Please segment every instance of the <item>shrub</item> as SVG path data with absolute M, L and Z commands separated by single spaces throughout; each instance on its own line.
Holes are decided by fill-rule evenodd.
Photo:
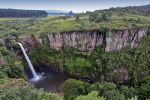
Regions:
M 148 77 L 147 77 L 144 79 L 143 80 L 141 83 L 140 89 L 139 87 L 138 89 L 139 94 L 138 95 L 141 100 L 150 99 L 150 76 Z
M 19 78 L 24 77 L 23 71 L 23 67 L 24 67 L 21 61 L 15 58 L 10 52 L 10 51 L 7 50 L 6 47 L 2 47 L 4 46 L 0 47 L 0 57 L 5 63 L 1 65 L 0 66 L 0 73 L 4 75 L 3 76 L 14 78 Z
M 26 82 L 21 79 L 17 80 L 19 79 L 13 79 L 12 81 L 12 78 L 9 82 L 8 80 L 7 83 L 3 84 L 5 85 L 0 86 L 0 100 L 62 100 L 62 97 L 58 96 L 58 94 L 56 94 L 45 92 L 41 89 L 37 89 L 32 86 Z
M 97 91 L 93 91 L 89 93 L 87 93 L 89 94 L 85 96 L 83 95 L 79 96 L 74 100 L 105 100 L 105 98 L 103 97 L 98 96 L 98 92 Z
M 65 92 L 64 96 L 66 100 L 73 100 L 78 96 L 84 94 L 88 93 L 87 92 L 87 90 L 86 90 L 89 85 L 89 84 L 83 82 L 78 80 L 72 79 L 68 79 L 64 84 L 64 94 Z
M 113 83 L 103 82 L 101 83 L 96 83 L 91 85 L 91 91 L 96 91 L 94 90 L 98 91 L 99 95 L 101 95 L 105 97 L 106 99 L 107 100 L 125 100 L 124 95 L 120 93 L 120 92 L 117 88 L 117 86 Z
M 136 92 L 135 89 L 132 87 L 125 86 L 121 86 L 121 89 L 120 90 L 123 95 L 124 95 L 126 99 L 131 99 L 135 97 L 136 95 L 135 96 Z

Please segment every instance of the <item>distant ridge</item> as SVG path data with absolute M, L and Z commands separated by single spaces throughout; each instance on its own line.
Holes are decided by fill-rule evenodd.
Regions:
M 9 9 L 4 9 L 0 8 L 0 18 L 12 17 L 19 18 L 27 18 L 38 17 L 36 18 L 41 17 L 46 17 L 47 16 L 47 12 L 43 10 L 29 10 L 17 9 L 13 9 L 7 8 Z
M 129 14 L 129 13 L 132 14 L 142 15 L 146 15 L 149 16 L 150 14 L 150 4 L 146 4 L 148 5 L 135 6 L 131 6 L 121 7 L 113 7 L 108 9 L 96 10 L 91 13 L 95 13 L 94 12 L 98 13 L 106 11 L 109 12 L 110 11 L 118 13 L 120 13 L 124 12 L 125 14 L 125 12 Z

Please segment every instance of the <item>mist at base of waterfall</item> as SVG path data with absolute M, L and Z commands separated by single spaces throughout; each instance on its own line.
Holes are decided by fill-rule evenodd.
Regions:
M 46 77 L 43 77 L 44 73 L 40 74 L 37 75 L 37 76 L 30 79 L 29 80 L 30 83 L 35 83 L 40 81 L 44 79 Z
M 38 76 L 40 76 L 40 80 L 36 81 L 34 79 L 30 70 L 28 69 L 26 69 L 25 72 L 26 76 L 27 75 L 29 83 L 33 84 L 36 88 L 40 89 L 41 88 L 45 90 L 46 91 L 54 93 L 58 93 L 63 91 L 63 87 L 62 86 L 65 81 L 66 79 L 67 81 L 68 76 L 66 75 L 61 74 L 60 72 L 60 74 L 58 73 L 50 72 L 46 73 L 48 72 L 44 73 L 38 73 Z

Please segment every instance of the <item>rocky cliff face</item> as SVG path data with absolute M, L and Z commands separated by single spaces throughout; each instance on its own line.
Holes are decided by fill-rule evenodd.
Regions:
M 72 47 L 77 48 L 83 50 L 93 50 L 94 48 L 103 44 L 107 45 L 106 46 L 105 50 L 108 51 L 118 50 L 122 48 L 127 46 L 131 46 L 131 48 L 139 46 L 138 45 L 138 43 L 142 37 L 146 34 L 146 30 L 142 29 L 134 29 L 132 30 L 124 30 L 112 31 L 109 33 L 104 33 L 102 34 L 101 32 L 97 31 L 88 32 L 84 32 L 60 33 L 55 34 L 51 33 L 48 34 L 48 37 L 50 44 L 51 47 L 54 48 L 58 49 L 62 47 L 63 46 Z
M 103 43 L 105 46 L 105 51 L 109 52 L 110 51 L 118 50 L 124 47 L 129 46 L 132 48 L 137 47 L 140 40 L 145 34 L 146 36 L 146 29 L 132 29 L 130 30 L 113 30 L 108 33 L 103 33 L 99 31 L 94 30 L 96 31 L 75 32 L 71 32 L 55 33 L 51 33 L 47 34 L 49 44 L 52 48 L 59 49 L 63 47 L 70 47 L 77 48 L 84 51 L 86 50 L 88 51 L 92 50 L 96 47 L 101 46 Z M 22 42 L 25 46 L 31 48 L 29 49 L 34 48 L 40 44 L 43 38 L 39 39 L 38 39 L 33 36 L 29 37 L 25 38 L 27 39 L 21 39 Z
M 92 50 L 97 46 L 102 45 L 104 40 L 103 41 L 104 37 L 103 34 L 100 33 L 96 31 L 91 31 L 93 32 L 75 32 L 69 33 L 71 32 L 66 33 L 62 33 L 52 34 L 53 33 L 48 34 L 48 37 L 50 44 L 51 47 L 54 48 L 58 49 L 62 47 L 63 46 L 77 48 L 83 50 Z
M 140 42 L 140 40 L 145 34 L 146 36 L 146 30 L 142 29 L 134 29 L 132 30 L 126 30 L 112 31 L 112 33 L 107 36 L 106 39 L 106 49 L 104 50 L 109 51 L 118 50 L 124 47 L 129 46 L 132 48 L 137 47 L 139 42 Z

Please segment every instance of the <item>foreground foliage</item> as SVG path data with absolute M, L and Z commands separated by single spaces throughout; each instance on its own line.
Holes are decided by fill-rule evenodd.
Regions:
M 96 91 L 92 91 L 91 93 L 87 93 L 89 94 L 85 96 L 83 95 L 79 96 L 74 100 L 106 100 L 102 97 L 98 96 L 98 92 Z
M 91 85 L 85 82 L 80 81 L 78 80 L 71 79 L 67 80 L 64 84 L 65 84 L 64 87 L 65 99 L 68 100 L 74 100 L 72 99 L 77 98 L 77 100 L 83 99 L 83 100 L 89 97 L 89 100 L 93 100 L 90 98 L 94 98 L 99 100 L 100 99 L 104 100 L 105 97 L 106 100 L 125 100 L 131 98 L 135 96 L 135 92 L 134 88 L 129 88 L 126 86 L 122 86 L 122 87 L 120 90 L 114 83 L 110 83 L 106 82 L 100 83 L 96 82 L 98 83 L 91 84 Z M 81 95 L 85 95 L 87 94 L 90 93 L 88 96 L 79 96 Z M 104 98 L 101 97 L 96 97 L 99 96 L 103 96 Z M 92 91 L 96 91 L 97 92 L 92 92 Z
M 21 61 L 14 56 L 13 53 L 8 50 L 7 49 L 6 47 L 2 46 L 0 46 L 0 100 L 62 100 L 62 97 L 58 96 L 58 94 L 54 94 L 43 91 L 45 90 L 37 89 L 30 84 L 27 81 L 23 80 L 26 79 L 23 71 L 23 67 L 24 67 Z M 20 78 L 25 78 L 23 79 Z
M 72 79 L 67 80 L 64 84 L 64 89 L 65 95 L 64 96 L 66 100 L 73 100 L 78 96 L 86 93 L 87 92 L 86 87 L 90 86 L 89 85 L 88 83 L 85 83 L 81 81 Z
M 34 88 L 33 86 L 26 82 L 22 79 L 11 79 L 1 86 L 0 87 L 0 100 L 62 100 L 62 98 L 56 94 L 49 93 L 42 91 L 44 90 Z

